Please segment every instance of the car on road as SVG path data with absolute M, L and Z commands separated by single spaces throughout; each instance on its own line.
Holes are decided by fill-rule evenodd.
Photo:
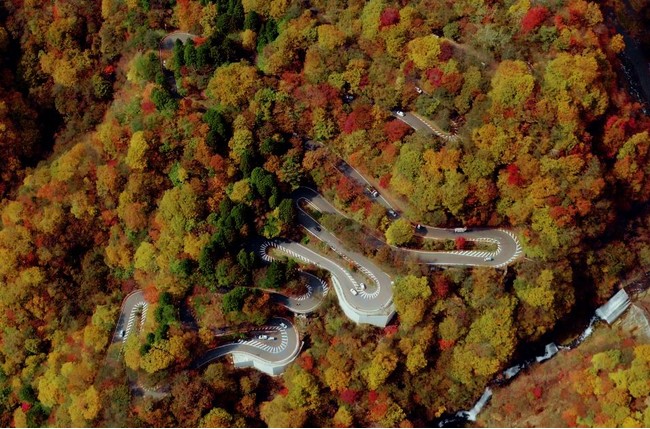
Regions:
M 350 291 L 354 296 L 358 295 L 358 291 L 353 288 L 351 288 Z
M 422 225 L 418 223 L 416 226 L 416 230 L 422 230 L 424 229 Z
M 418 94 L 422 94 L 423 92 L 423 90 L 421 88 L 417 87 L 415 87 L 415 89 Z
M 273 336 L 269 337 L 268 339 L 274 341 L 278 339 L 275 337 L 271 337 Z
M 488 262 L 489 261 L 493 261 L 494 259 L 494 257 L 492 256 L 488 256 L 484 258 L 484 261 Z
M 124 338 L 126 335 L 126 330 L 121 330 L 120 334 L 120 338 Z
M 368 184 L 365 188 L 365 190 L 368 194 L 374 198 L 377 198 L 379 195 L 378 191 L 373 187 L 369 185 Z
M 361 290 L 365 290 L 366 288 L 366 284 L 362 282 L 358 285 L 360 286 Z
M 270 338 L 267 335 L 263 334 L 261 335 L 260 336 L 259 334 L 258 339 L 263 340 L 267 340 Z
M 283 321 L 279 326 L 284 329 L 287 329 L 287 326 Z
M 454 232 L 457 233 L 461 233 L 466 232 L 469 230 L 465 227 L 462 227 L 458 228 L 454 228 Z
M 399 214 L 394 210 L 393 209 L 389 209 L 387 212 L 390 217 L 393 218 L 398 218 L 399 216 Z
M 318 232 L 321 232 L 322 230 L 322 228 L 321 227 L 317 225 L 314 229 Z
M 405 117 L 405 113 L 404 112 L 400 110 L 396 110 L 396 112 L 395 112 L 397 116 L 404 117 Z

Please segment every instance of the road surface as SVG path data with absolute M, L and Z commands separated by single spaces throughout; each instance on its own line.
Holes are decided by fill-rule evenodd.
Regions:
M 306 289 L 306 293 L 297 297 L 290 297 L 274 291 L 266 290 L 264 291 L 270 294 L 271 301 L 287 308 L 294 313 L 301 314 L 307 314 L 313 312 L 322 302 L 328 291 L 328 285 L 321 279 L 309 273 L 300 271 L 299 274 L 305 285 Z M 260 247 L 260 252 L 264 254 L 264 257 L 269 257 L 265 250 Z
M 227 355 L 236 353 L 250 356 L 251 359 L 260 360 L 275 366 L 285 365 L 294 360 L 300 350 L 301 344 L 297 330 L 289 320 L 284 318 L 273 317 L 266 326 L 249 332 L 250 340 L 240 340 L 236 343 L 232 343 L 220 346 L 210 350 L 193 363 L 193 367 L 199 368 L 215 360 Z M 260 339 L 260 336 L 266 336 L 270 339 Z
M 487 266 L 501 268 L 512 262 L 520 256 L 522 252 L 520 244 L 513 232 L 500 229 L 474 229 L 461 233 L 455 233 L 453 229 L 448 229 L 422 225 L 420 229 L 416 229 L 416 234 L 428 239 L 453 240 L 461 236 L 470 241 L 492 243 L 497 246 L 497 251 L 424 251 L 393 247 L 405 256 L 410 256 L 421 263 L 431 265 L 442 265 Z M 299 208 L 299 221 L 308 231 L 329 245 L 347 252 L 349 257 L 367 268 L 378 276 L 377 268 L 363 256 L 353 252 L 345 251 L 339 241 L 331 234 L 324 230 L 318 234 L 316 230 L 317 222 L 300 208 L 300 201 L 307 201 L 313 208 L 323 213 L 345 215 L 332 206 L 324 197 L 312 189 L 302 187 L 295 191 L 293 197 Z M 353 169 L 352 174 L 360 174 Z M 387 201 L 384 206 L 389 208 Z M 380 198 L 376 199 L 381 203 Z
M 188 40 L 192 40 L 200 36 L 185 32 L 177 31 L 168 34 L 161 40 L 160 45 L 160 50 L 172 50 L 176 42 L 176 40 L 180 40 L 184 45 Z
M 144 298 L 144 294 L 142 290 L 137 290 L 126 296 L 123 301 L 118 320 L 112 339 L 111 343 L 123 342 L 133 330 L 134 327 L 138 329 L 143 325 L 147 315 L 148 303 Z

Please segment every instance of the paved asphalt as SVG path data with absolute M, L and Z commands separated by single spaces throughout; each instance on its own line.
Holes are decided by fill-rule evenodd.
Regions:
M 307 290 L 306 293 L 298 297 L 289 297 L 274 291 L 266 290 L 270 295 L 272 301 L 285 307 L 291 311 L 298 314 L 305 314 L 310 313 L 318 307 L 324 298 L 328 291 L 328 286 L 323 280 L 309 273 L 304 272 L 300 272 L 299 275 L 304 282 Z
M 413 114 L 410 112 L 404 112 L 404 116 L 397 115 L 394 111 L 393 116 L 405 123 L 417 131 L 422 131 L 428 134 L 434 134 L 431 128 Z
M 138 329 L 137 323 L 139 324 L 145 320 L 147 314 L 148 304 L 144 297 L 144 294 L 142 290 L 136 290 L 128 295 L 123 301 L 118 320 L 111 343 L 121 342 L 127 338 L 134 328 Z
M 160 45 L 160 50 L 172 50 L 176 41 L 176 40 L 180 40 L 185 44 L 189 39 L 193 39 L 199 36 L 189 33 L 183 32 L 177 31 L 179 32 L 173 32 L 168 34 L 161 40 Z
M 300 187 L 292 195 L 298 209 L 298 221 L 311 235 L 324 242 L 334 251 L 370 279 L 363 288 L 346 267 L 298 243 L 285 240 L 262 241 L 254 244 L 264 261 L 271 261 L 267 247 L 272 246 L 289 255 L 328 270 L 331 274 L 338 298 L 362 314 L 390 314 L 394 312 L 391 278 L 374 263 L 362 254 L 346 249 L 336 236 L 325 229 L 301 207 L 303 203 L 322 213 L 330 213 L 345 216 L 314 190 L 306 187 Z M 414 232 L 427 239 L 455 239 L 460 236 L 470 241 L 489 242 L 498 245 L 495 252 L 467 251 L 422 251 L 392 247 L 406 256 L 410 256 L 424 264 L 504 267 L 516 259 L 522 252 L 518 240 L 512 232 L 500 229 L 478 229 L 457 233 L 453 230 L 421 225 Z M 249 339 L 227 344 L 208 351 L 193 364 L 197 368 L 228 354 L 238 352 L 277 365 L 288 363 L 296 357 L 300 349 L 300 338 L 292 323 L 287 319 L 275 317 L 265 327 L 248 332 Z M 302 272 L 308 291 L 301 297 L 288 297 L 269 290 L 273 301 L 284 306 L 297 313 L 308 313 L 318 306 L 327 292 L 327 284 L 313 275 Z M 114 343 L 124 341 L 137 323 L 145 322 L 148 304 L 142 291 L 138 290 L 125 297 L 112 341 Z M 337 167 L 344 174 L 363 186 L 370 184 L 358 171 L 342 160 Z M 411 113 L 407 113 L 403 116 L 394 115 L 415 129 L 434 134 L 432 129 Z M 185 41 L 194 36 L 188 33 L 175 32 L 168 35 L 161 42 L 161 49 L 171 49 L 177 39 Z M 375 199 L 387 209 L 394 208 L 380 195 Z M 317 144 L 309 141 L 306 146 L 313 149 Z M 269 339 L 259 339 L 260 335 L 267 335 Z
M 249 332 L 249 339 L 227 344 L 210 350 L 194 362 L 194 367 L 199 368 L 207 364 L 212 361 L 234 352 L 240 353 L 278 365 L 290 362 L 296 357 L 300 349 L 300 340 L 297 331 L 289 320 L 284 318 L 273 317 L 266 326 Z M 263 340 L 258 338 L 261 335 L 267 335 L 270 339 Z M 280 327 L 283 322 L 287 328 Z
M 293 192 L 293 197 L 298 207 L 298 219 L 301 225 L 311 234 L 318 239 L 326 243 L 337 253 L 346 260 L 356 265 L 371 281 L 366 284 L 366 290 L 362 289 L 359 282 L 357 282 L 348 269 L 300 244 L 292 242 L 282 242 L 281 246 L 294 252 L 315 264 L 331 272 L 335 279 L 334 283 L 339 299 L 343 299 L 358 311 L 369 314 L 373 314 L 384 311 L 392 313 L 392 279 L 373 262 L 362 254 L 346 249 L 341 242 L 300 207 L 301 201 L 310 204 L 317 210 L 324 213 L 340 213 L 317 192 L 309 188 L 302 187 Z M 351 290 L 357 291 L 356 296 Z

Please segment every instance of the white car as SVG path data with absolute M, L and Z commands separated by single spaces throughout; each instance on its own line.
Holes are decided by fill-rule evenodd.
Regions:
M 258 339 L 263 340 L 267 340 L 270 338 L 266 335 L 260 335 L 259 334 Z
M 457 233 L 462 233 L 467 231 L 468 229 L 466 227 L 463 227 L 459 228 L 454 228 L 454 232 Z
M 358 295 L 358 291 L 357 291 L 353 288 L 351 288 L 350 291 L 354 296 Z
M 363 283 L 360 283 L 360 288 L 363 290 L 367 289 L 366 288 L 366 287 L 365 283 L 361 282 Z
M 493 261 L 494 259 L 494 257 L 490 256 L 487 257 L 486 258 L 485 256 L 484 261 L 488 262 L 489 261 Z
M 401 117 L 404 117 L 405 115 L 405 113 L 403 111 L 399 110 L 398 110 L 394 113 L 397 113 L 395 114 Z
M 284 329 L 288 328 L 287 327 L 287 326 L 283 321 L 281 324 L 280 322 L 280 327 Z
M 422 94 L 423 92 L 423 90 L 421 88 L 417 87 L 415 87 L 415 89 L 418 94 Z
M 368 184 L 365 188 L 366 192 L 368 192 L 368 194 L 374 198 L 377 198 L 379 195 L 378 191 L 373 187 L 369 185 Z

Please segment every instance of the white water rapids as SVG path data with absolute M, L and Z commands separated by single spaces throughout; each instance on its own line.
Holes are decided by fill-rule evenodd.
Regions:
M 573 349 L 578 346 L 583 342 L 593 333 L 595 324 L 601 319 L 611 325 L 614 321 L 618 319 L 631 304 L 630 298 L 625 290 L 621 289 L 606 303 L 596 310 L 587 327 L 577 338 L 567 345 L 561 345 L 559 346 L 554 343 L 550 343 L 545 346 L 545 353 L 532 359 L 527 360 L 511 367 L 502 372 L 491 384 L 499 384 L 506 380 L 510 380 L 517 376 L 522 370 L 530 366 L 534 363 L 541 363 L 553 357 L 560 351 Z M 490 387 L 486 387 L 485 391 L 470 411 L 458 411 L 454 416 L 439 421 L 438 427 L 459 426 L 461 421 L 476 421 L 477 416 L 492 396 L 492 391 Z

